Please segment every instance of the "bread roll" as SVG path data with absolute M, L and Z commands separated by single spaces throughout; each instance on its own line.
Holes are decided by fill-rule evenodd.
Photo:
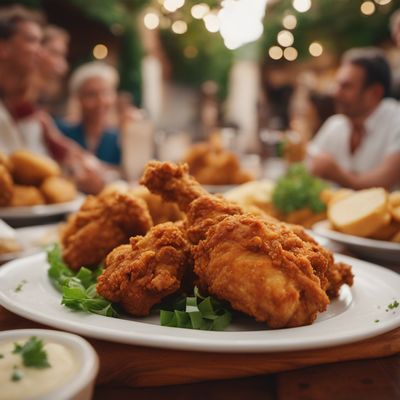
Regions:
M 388 207 L 391 214 L 393 218 L 394 219 L 398 222 L 400 222 L 400 191 L 393 191 L 389 196 L 388 203 Z
M 331 203 L 328 207 L 328 217 L 334 228 L 344 233 L 364 237 L 370 236 L 383 227 L 390 223 L 391 217 L 387 207 L 388 199 L 387 192 L 381 188 L 373 188 L 356 192 L 349 196 Z

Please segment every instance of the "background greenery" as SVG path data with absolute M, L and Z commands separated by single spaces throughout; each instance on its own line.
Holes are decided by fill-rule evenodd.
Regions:
M 282 17 L 288 12 L 293 13 L 298 18 L 298 24 L 293 32 L 295 36 L 295 46 L 299 53 L 299 60 L 309 58 L 308 47 L 311 42 L 316 40 L 322 43 L 325 49 L 339 56 L 344 50 L 352 47 L 377 45 L 389 37 L 388 19 L 392 11 L 399 6 L 399 2 L 395 0 L 384 6 L 379 6 L 372 16 L 361 15 L 360 6 L 363 0 L 312 0 L 313 6 L 308 12 L 302 14 L 295 11 L 292 6 L 292 0 L 282 0 L 267 8 L 264 25 L 264 33 L 256 48 L 252 45 L 251 50 L 256 51 L 260 62 L 268 62 L 268 48 L 276 44 L 276 35 L 282 28 Z M 191 7 L 196 3 L 205 2 L 212 8 L 218 7 L 219 0 L 186 0 L 185 5 L 174 14 L 164 16 L 171 20 L 182 19 L 188 22 L 188 31 L 182 35 L 175 35 L 169 27 L 161 30 L 160 35 L 162 43 L 172 67 L 174 81 L 196 86 L 209 79 L 217 81 L 221 88 L 221 96 L 225 95 L 229 69 L 235 57 L 246 56 L 246 47 L 233 52 L 225 48 L 221 36 L 217 33 L 209 33 L 205 28 L 203 22 L 192 18 L 190 14 Z M 121 89 L 134 90 L 136 99 L 140 99 L 140 63 L 142 55 L 142 49 L 137 29 L 138 14 L 146 7 L 150 6 L 162 10 L 158 0 L 25 0 L 15 1 L 1 0 L 1 5 L 17 3 L 34 8 L 45 8 L 46 2 L 57 1 L 69 2 L 80 9 L 88 18 L 99 21 L 112 31 L 117 26 L 122 27 L 122 50 L 119 56 L 119 67 L 121 75 Z M 186 46 L 196 47 L 197 55 L 191 59 L 184 55 Z

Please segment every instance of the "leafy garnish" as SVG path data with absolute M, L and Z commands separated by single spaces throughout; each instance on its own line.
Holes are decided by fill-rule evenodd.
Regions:
M 77 311 L 84 311 L 110 317 L 117 317 L 118 313 L 115 309 L 111 302 L 105 299 L 96 292 L 96 284 L 98 276 L 102 273 L 102 267 L 99 267 L 92 271 L 82 266 L 78 272 L 72 270 L 66 265 L 62 259 L 60 247 L 56 245 L 47 251 L 47 257 L 50 267 L 48 271 L 48 276 L 57 290 L 63 294 L 61 303 L 67 307 Z
M 14 343 L 14 354 L 20 354 L 23 360 L 23 364 L 27 367 L 42 368 L 46 368 L 50 367 L 47 358 L 47 354 L 43 348 L 43 342 L 35 337 L 33 336 L 22 346 L 17 343 Z
M 23 378 L 23 374 L 20 370 L 16 369 L 16 367 L 15 365 L 12 373 L 11 376 L 11 381 L 15 382 L 19 381 Z
M 388 308 L 392 310 L 393 309 L 397 308 L 400 304 L 396 299 L 394 302 L 389 304 L 388 307 Z
M 84 267 L 80 268 L 79 272 L 73 271 L 63 262 L 59 245 L 55 245 L 53 248 L 49 249 L 47 255 L 48 261 L 51 267 L 48 271 L 48 275 L 54 285 L 62 294 L 62 304 L 76 311 L 81 311 L 93 313 L 109 317 L 118 317 L 119 314 L 113 304 L 99 295 L 96 290 L 96 284 L 98 276 L 102 273 L 102 268 L 100 267 L 92 271 Z M 220 302 L 210 297 L 202 297 L 197 288 L 195 288 L 194 297 L 182 296 L 176 297 L 172 300 L 166 300 L 156 308 L 160 311 L 160 323 L 164 326 L 209 330 L 224 330 L 230 323 L 232 316 L 231 312 Z
M 27 282 L 26 280 L 22 280 L 17 286 L 14 291 L 16 292 L 20 292 L 22 289 L 22 288 Z
M 381 322 L 379 321 L 381 320 L 377 319 L 373 321 L 376 323 Z
M 0 359 L 4 358 L 4 355 L 2 354 L 0 354 Z
M 309 174 L 309 173 L 303 164 L 294 164 L 289 169 L 286 175 L 278 180 L 272 196 L 272 200 L 275 207 L 282 212 L 286 214 L 304 208 L 308 208 L 315 213 L 319 213 L 325 211 L 326 207 L 320 198 L 321 191 L 327 187 L 327 184 L 321 180 Z
M 185 328 L 190 329 L 213 330 L 220 331 L 225 330 L 230 323 L 232 318 L 232 314 L 222 303 L 211 297 L 203 298 L 195 287 L 195 297 L 179 297 L 171 306 L 165 305 L 160 312 L 160 322 L 162 326 Z

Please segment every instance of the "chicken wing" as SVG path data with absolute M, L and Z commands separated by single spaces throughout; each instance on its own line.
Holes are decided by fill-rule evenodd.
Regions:
M 117 246 L 128 242 L 131 236 L 144 234 L 152 227 L 152 221 L 146 205 L 144 201 L 127 194 L 116 193 L 108 196 L 100 197 L 89 196 L 78 212 L 70 217 L 65 227 L 61 233 L 61 242 L 63 250 L 63 257 L 66 263 L 73 269 L 78 269 L 83 266 L 90 268 L 94 267 L 101 263 L 106 255 Z
M 98 277 L 97 292 L 110 301 L 120 303 L 127 312 L 135 316 L 145 316 L 149 314 L 151 307 L 160 302 L 165 297 L 175 292 L 181 288 L 186 269 L 191 263 L 191 257 L 187 240 L 179 227 L 171 222 L 167 222 L 153 227 L 144 237 L 138 236 L 130 239 L 130 245 L 122 245 L 113 250 L 106 258 L 104 272 Z

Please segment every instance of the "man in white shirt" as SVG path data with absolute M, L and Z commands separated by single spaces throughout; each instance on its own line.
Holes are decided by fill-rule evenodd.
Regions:
M 340 114 L 330 117 L 321 128 L 309 146 L 308 151 L 310 158 L 310 169 L 314 174 L 337 183 L 342 186 L 359 189 L 377 186 L 391 188 L 400 182 L 400 106 L 394 99 L 385 98 L 389 95 L 391 82 L 390 68 L 383 54 L 378 49 L 367 48 L 350 50 L 344 56 L 340 67 L 337 73 L 337 89 L 335 93 L 335 98 L 337 109 Z

